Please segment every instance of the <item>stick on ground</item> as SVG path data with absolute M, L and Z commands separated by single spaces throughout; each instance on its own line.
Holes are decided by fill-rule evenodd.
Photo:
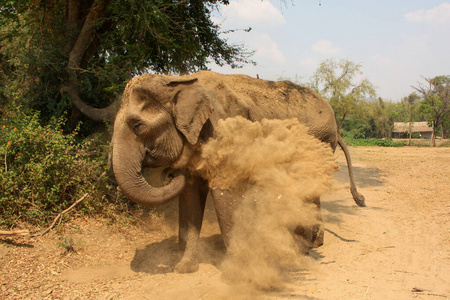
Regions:
M 85 193 L 81 198 L 76 201 L 68 208 L 63 211 L 57 215 L 50 226 L 41 233 L 34 234 L 33 236 L 42 236 L 48 232 L 55 226 L 58 221 L 61 221 L 62 218 L 64 214 L 65 214 L 71 210 L 79 203 L 84 200 L 84 199 L 88 194 L 89 193 Z
M 1 237 L 16 236 L 22 236 L 29 235 L 29 230 L 25 230 L 7 231 L 1 231 L 0 229 L 0 235 Z

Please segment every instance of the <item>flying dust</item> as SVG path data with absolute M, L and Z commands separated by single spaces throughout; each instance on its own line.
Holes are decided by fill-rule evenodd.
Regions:
M 306 267 L 307 259 L 302 253 L 302 243 L 292 233 L 298 225 L 306 227 L 316 225 L 318 221 L 318 210 L 311 200 L 329 190 L 334 185 L 333 175 L 339 168 L 330 146 L 307 134 L 307 128 L 295 119 L 281 120 L 263 120 L 259 122 L 254 122 L 238 117 L 219 121 L 215 131 L 215 137 L 207 142 L 202 149 L 202 157 L 195 170 L 208 180 L 212 189 L 217 189 L 231 191 L 238 204 L 235 209 L 232 229 L 229 241 L 227 257 L 221 267 L 223 277 L 229 283 L 250 287 L 256 290 L 268 290 L 281 288 L 289 272 Z

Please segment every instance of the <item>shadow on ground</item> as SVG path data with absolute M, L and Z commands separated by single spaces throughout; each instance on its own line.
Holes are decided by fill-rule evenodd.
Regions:
M 176 265 L 181 259 L 183 252 L 179 249 L 177 237 L 173 236 L 160 242 L 149 244 L 143 249 L 137 249 L 134 257 L 130 265 L 131 269 L 136 272 L 142 272 L 152 274 L 160 274 L 171 273 Z M 211 236 L 202 238 L 199 241 L 199 262 L 204 263 L 211 264 L 218 267 L 222 261 L 225 255 L 225 247 L 223 243 L 223 240 L 220 234 L 216 234 Z
M 342 221 L 343 215 L 357 215 L 361 213 L 361 211 L 375 209 L 373 210 L 381 209 L 371 205 L 371 199 L 366 198 L 366 203 L 367 207 L 359 207 L 355 204 L 350 192 L 347 188 L 345 191 L 336 191 L 326 195 L 322 199 L 321 208 L 324 213 L 325 211 L 324 220 L 327 223 L 338 223 Z M 353 170 L 355 181 L 358 191 L 364 195 L 364 188 L 377 187 L 385 185 L 384 175 L 379 168 L 357 167 L 353 166 Z M 346 164 L 340 162 L 339 165 L 341 170 L 335 174 L 335 179 L 349 187 L 350 183 L 347 166 Z
M 384 176 L 380 170 L 381 169 L 375 168 L 363 167 L 353 166 L 353 171 L 355 183 L 358 187 L 382 186 L 384 182 L 383 177 Z M 335 174 L 335 179 L 341 182 L 345 183 L 349 183 L 349 179 L 348 170 L 346 163 L 339 162 L 340 171 Z

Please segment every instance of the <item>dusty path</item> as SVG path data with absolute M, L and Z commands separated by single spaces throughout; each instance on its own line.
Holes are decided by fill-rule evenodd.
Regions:
M 325 196 L 322 203 L 326 229 L 324 246 L 312 252 L 310 262 L 303 271 L 289 274 L 285 289 L 255 292 L 247 290 L 245 285 L 227 285 L 222 278 L 219 267 L 224 255 L 218 228 L 212 208 L 208 208 L 202 239 L 203 253 L 199 272 L 183 275 L 172 273 L 171 269 L 180 257 L 176 241 L 176 215 L 174 203 L 158 210 L 158 214 L 148 218 L 147 225 L 133 226 L 118 223 L 108 224 L 101 220 L 80 220 L 67 225 L 62 232 L 54 233 L 36 240 L 18 239 L 5 239 L 0 242 L 0 299 L 268 299 L 447 299 L 450 295 L 450 148 L 399 148 L 351 147 L 358 186 L 367 199 L 368 208 L 357 208 L 347 190 L 339 190 Z M 336 152 L 343 170 L 335 176 L 341 181 L 347 182 L 342 152 Z M 60 245 L 70 243 L 71 238 L 76 253 L 65 252 Z

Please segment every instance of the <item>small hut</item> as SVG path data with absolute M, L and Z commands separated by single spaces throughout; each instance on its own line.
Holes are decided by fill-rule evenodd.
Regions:
M 414 133 L 419 133 L 420 138 L 427 139 L 431 139 L 432 134 L 433 130 L 427 123 L 428 122 L 412 122 L 411 125 L 412 125 L 411 132 Z M 393 138 L 408 138 L 408 135 L 410 124 L 409 122 L 395 122 L 394 125 Z

